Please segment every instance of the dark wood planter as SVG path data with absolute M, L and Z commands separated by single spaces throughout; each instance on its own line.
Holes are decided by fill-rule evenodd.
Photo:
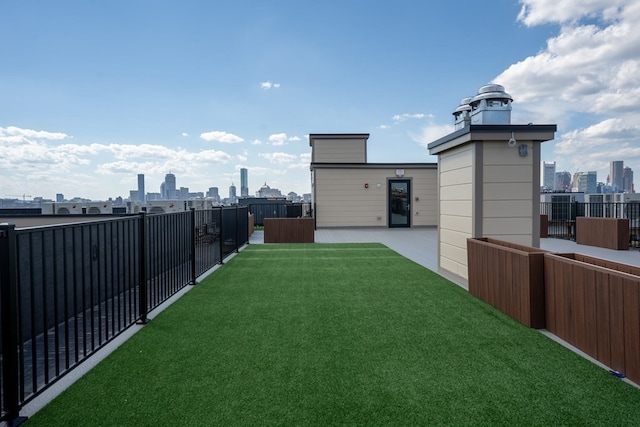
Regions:
M 544 262 L 544 250 L 490 238 L 472 238 L 467 240 L 469 290 L 471 294 L 497 308 L 526 326 L 539 329 L 545 327 Z
M 264 218 L 264 243 L 314 243 L 315 222 L 314 218 Z
M 629 219 L 604 218 L 582 217 L 576 217 L 576 243 L 585 245 L 601 247 L 610 249 L 625 250 L 629 249 Z
M 248 236 L 251 237 L 255 230 L 255 218 L 254 214 L 249 214 L 248 217 Z
M 546 324 L 549 331 L 606 365 L 622 373 L 635 383 L 640 383 L 640 268 L 637 267 L 578 254 L 555 254 L 547 253 L 544 257 L 546 308 Z
M 548 234 L 549 224 L 548 215 L 545 215 L 541 214 L 540 217 L 540 237 L 543 238 L 548 238 Z

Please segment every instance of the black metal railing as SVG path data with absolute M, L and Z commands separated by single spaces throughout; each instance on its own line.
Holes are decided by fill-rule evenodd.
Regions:
M 22 407 L 125 330 L 137 322 L 146 324 L 148 313 L 186 286 L 196 283 L 196 278 L 248 242 L 248 209 L 240 206 L 157 215 L 144 214 L 84 223 L 21 229 L 9 224 L 0 224 L 0 421 L 16 422 Z
M 547 215 L 548 221 L 548 237 L 559 238 L 570 240 L 576 240 L 576 217 L 620 218 L 629 220 L 629 241 L 630 247 L 636 248 L 640 248 L 640 202 L 592 202 L 588 203 L 580 202 L 541 202 L 540 207 L 540 214 Z
M 249 201 L 245 201 L 250 213 L 254 215 L 254 224 L 258 226 L 264 225 L 264 218 L 289 218 L 312 217 L 311 204 L 309 203 L 251 203 L 249 198 Z

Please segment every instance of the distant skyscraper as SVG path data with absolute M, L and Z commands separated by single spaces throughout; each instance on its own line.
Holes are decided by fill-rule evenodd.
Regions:
M 207 193 L 207 197 L 208 197 L 218 202 L 220 201 L 219 191 L 218 187 L 210 187 L 208 192 Z
M 145 202 L 145 189 L 144 178 L 144 174 L 138 174 L 137 179 L 138 177 L 138 200 L 143 203 Z
M 624 167 L 623 172 L 623 184 L 622 188 L 624 192 L 632 193 L 634 192 L 633 179 L 633 171 L 632 169 L 628 167 Z
M 248 197 L 249 193 L 248 186 L 248 170 L 245 168 L 241 168 L 240 170 L 241 186 L 241 196 L 244 197 Z
M 237 201 L 236 188 L 233 182 L 229 188 L 229 202 L 232 203 L 236 203 Z
M 578 172 L 578 192 L 583 192 L 586 194 L 597 194 L 597 171 L 590 171 L 588 172 Z
M 547 190 L 556 190 L 555 179 L 556 167 L 556 163 L 555 161 L 551 163 L 543 162 L 543 187 Z
M 569 192 L 571 189 L 571 175 L 567 170 L 562 172 L 556 172 L 555 185 L 555 190 Z
M 175 174 L 169 173 L 165 175 L 164 186 L 164 191 L 161 186 L 161 192 L 164 199 L 176 199 L 176 179 Z
M 180 187 L 179 192 L 180 197 L 178 198 L 181 200 L 188 200 L 189 198 L 189 188 L 187 187 Z
M 610 161 L 610 175 L 611 185 L 615 192 L 623 192 L 623 161 Z
M 56 202 L 63 202 L 64 200 L 64 195 L 61 193 L 57 193 L 56 196 Z

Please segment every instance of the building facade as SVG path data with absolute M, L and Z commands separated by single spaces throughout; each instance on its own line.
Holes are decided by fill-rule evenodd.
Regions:
M 248 170 L 245 168 L 241 168 L 240 171 L 241 193 L 241 197 L 248 197 L 249 193 L 248 184 Z
M 556 185 L 556 161 L 552 162 L 543 162 L 543 185 L 544 189 L 552 191 L 557 190 Z
M 454 120 L 457 124 L 465 113 L 464 102 L 480 117 L 474 125 L 473 115 L 470 123 L 427 145 L 431 155 L 438 155 L 438 269 L 464 279 L 468 278 L 467 238 L 489 237 L 530 246 L 538 246 L 540 233 L 540 152 L 542 142 L 553 139 L 557 125 L 515 125 L 510 123 L 511 98 L 501 85 L 492 84 L 481 87 L 476 97 L 464 98 L 454 113 Z
M 142 202 L 143 204 L 145 201 L 145 189 L 144 174 L 138 174 L 137 178 L 138 188 L 138 201 Z
M 615 193 L 622 192 L 623 186 L 623 177 L 624 165 L 623 161 L 610 161 L 610 185 L 612 186 Z
M 623 172 L 623 184 L 622 191 L 628 193 L 634 193 L 633 176 L 633 171 L 632 169 L 628 167 L 624 167 Z
M 309 134 L 309 142 L 312 149 L 311 172 L 312 190 L 311 199 L 315 215 L 317 228 L 348 227 L 402 227 L 433 226 L 437 225 L 437 165 L 433 163 L 367 163 L 367 145 L 369 134 Z

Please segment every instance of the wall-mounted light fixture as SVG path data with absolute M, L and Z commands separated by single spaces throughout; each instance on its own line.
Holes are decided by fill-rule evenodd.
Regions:
M 527 157 L 528 153 L 528 145 L 526 144 L 521 144 L 519 147 L 519 153 L 520 157 Z

